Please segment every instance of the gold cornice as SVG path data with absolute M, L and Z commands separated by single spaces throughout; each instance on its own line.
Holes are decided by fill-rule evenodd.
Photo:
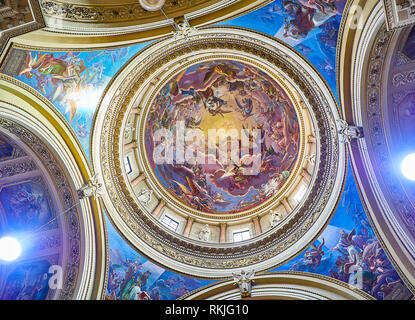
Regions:
M 42 47 L 49 48 L 48 50 L 60 48 L 73 49 L 99 48 L 101 47 L 130 45 L 149 41 L 160 38 L 167 35 L 171 35 L 174 31 L 173 26 L 155 26 L 150 30 L 139 30 L 125 31 L 122 33 L 112 34 L 108 34 L 97 32 L 83 32 L 81 28 L 78 32 L 74 31 L 69 33 L 64 33 L 57 30 L 38 30 L 20 36 L 13 39 L 15 43 L 36 47 Z M 242 0 L 233 4 L 193 19 L 188 22 L 194 27 L 199 27 L 221 22 L 227 20 L 235 18 L 256 10 L 272 2 L 272 0 Z M 176 15 L 179 16 L 183 15 L 183 13 Z
M 122 70 L 123 80 L 119 79 L 109 85 L 107 92 L 111 95 L 101 99 L 100 106 L 105 101 L 106 108 L 101 110 L 100 122 L 103 126 L 102 130 L 109 134 L 105 142 L 97 134 L 93 143 L 94 154 L 93 158 L 94 166 L 97 170 L 104 170 L 106 187 L 110 196 L 117 195 L 117 199 L 107 198 L 115 210 L 108 212 L 112 220 L 124 221 L 120 229 L 127 228 L 134 233 L 134 237 L 129 236 L 128 243 L 135 242 L 135 237 L 146 243 L 141 246 L 137 247 L 137 243 L 132 243 L 133 247 L 148 253 L 148 247 L 156 251 L 157 255 L 163 255 L 180 263 L 194 267 L 193 275 L 205 278 L 212 278 L 206 272 L 200 273 L 200 266 L 209 269 L 218 268 L 218 277 L 224 277 L 224 271 L 237 267 L 260 264 L 270 259 L 286 248 L 293 250 L 295 244 L 300 238 L 300 233 L 304 233 L 314 221 L 318 220 L 319 214 L 333 192 L 328 192 L 321 196 L 321 201 L 314 210 L 309 210 L 296 215 L 296 219 L 302 217 L 295 226 L 296 231 L 278 238 L 277 231 L 257 239 L 252 239 L 253 243 L 242 244 L 238 247 L 232 244 L 216 248 L 212 246 L 204 247 L 189 242 L 183 238 L 166 232 L 155 225 L 145 215 L 129 194 L 129 188 L 126 186 L 119 161 L 121 143 L 114 143 L 115 137 L 119 136 L 123 120 L 127 113 L 127 109 L 135 93 L 150 75 L 155 67 L 160 68 L 160 63 L 154 65 L 147 59 L 156 59 L 155 55 L 151 58 L 147 58 L 131 67 L 128 75 Z M 225 37 L 230 28 L 217 28 L 225 32 L 216 31 L 215 46 L 223 42 L 226 49 L 243 49 L 260 56 L 288 74 L 302 89 L 316 115 L 316 120 L 323 128 L 328 120 L 331 129 L 335 126 L 333 118 L 338 106 L 335 101 L 330 99 L 334 96 L 327 86 L 327 93 L 320 92 L 320 83 L 325 89 L 323 80 L 317 83 L 315 77 L 308 76 L 304 72 L 294 73 L 293 64 L 303 70 L 298 64 L 298 57 L 285 56 L 289 61 L 282 61 L 275 49 L 265 49 L 265 44 L 267 40 L 275 46 L 276 42 L 290 50 L 288 46 L 270 37 L 260 37 L 247 43 L 241 41 L 241 29 L 235 28 L 234 32 Z M 319 171 L 318 183 L 327 183 L 326 187 L 331 189 L 344 186 L 344 168 L 346 160 L 331 165 L 331 157 L 335 155 L 341 156 L 335 132 L 331 130 L 327 132 L 323 130 L 320 137 L 325 161 L 324 165 L 330 166 L 330 176 L 326 176 Z M 180 56 L 180 50 L 184 51 L 188 50 L 188 46 L 179 42 L 177 48 L 170 45 L 156 58 L 172 59 Z M 193 51 L 206 50 L 209 42 L 204 39 L 204 34 L 210 37 L 208 31 L 203 29 L 199 36 L 195 37 L 195 46 Z M 186 273 L 184 267 L 170 266 L 167 259 L 158 260 L 166 268 L 173 268 L 177 272 Z M 340 197 L 340 195 L 330 200 L 330 210 L 324 215 L 332 215 Z M 211 259 L 218 254 L 225 258 L 222 254 L 227 254 L 226 258 L 233 261 L 215 261 Z M 337 165 L 342 168 L 341 178 L 333 176 Z M 282 261 L 273 261 L 274 265 L 261 266 L 262 270 L 280 265 Z M 312 193 L 314 198 L 319 198 L 321 190 L 317 187 Z M 111 144 L 114 154 L 107 153 L 105 143 Z M 329 103 L 323 111 L 323 102 L 320 107 L 320 97 Z M 325 148 L 335 148 L 330 152 L 326 153 Z M 244 31 L 251 36 L 254 36 L 252 31 Z M 306 206 L 310 206 L 311 199 L 306 201 Z M 94 127 L 98 126 L 95 117 L 94 122 Z M 326 225 L 327 220 L 323 220 L 321 224 Z M 112 181 L 114 177 L 117 181 L 115 185 Z M 277 240 L 282 243 L 272 245 Z M 319 225 L 317 234 L 322 231 Z M 140 65 L 146 65 L 145 71 Z M 330 137 L 325 136 L 326 132 Z M 104 169 L 109 166 L 109 170 Z
M 79 23 L 86 23 L 101 24 L 105 26 L 111 25 L 120 26 L 125 22 L 129 22 L 133 21 L 142 24 L 156 22 L 166 19 L 160 10 L 152 12 L 144 10 L 138 1 L 131 1 L 121 0 L 117 2 L 104 0 L 97 3 L 78 1 L 56 0 L 39 0 L 42 11 L 46 19 L 51 18 L 58 20 L 69 21 Z M 194 11 L 202 9 L 220 2 L 220 0 L 167 0 L 163 6 L 163 10 L 169 18 L 175 18 Z
M 355 28 L 350 28 L 350 24 L 351 20 L 356 19 L 355 15 L 350 15 L 350 9 L 354 6 L 362 9 L 362 14 L 361 18 L 364 26 L 368 18 L 375 9 L 377 5 L 381 0 L 372 1 L 362 0 L 351 0 L 353 1 L 348 1 L 344 11 L 338 37 L 338 41 L 336 59 L 336 64 L 337 74 L 336 78 L 338 95 L 342 108 L 343 116 L 346 121 L 352 121 L 352 113 L 346 108 L 343 106 L 351 106 L 352 101 L 351 98 L 351 85 L 354 81 L 353 77 L 353 73 L 351 69 L 357 59 L 356 54 L 357 47 L 363 29 Z

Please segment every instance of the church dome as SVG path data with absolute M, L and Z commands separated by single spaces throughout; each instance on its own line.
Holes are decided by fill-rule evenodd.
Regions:
M 337 105 L 326 84 L 304 58 L 284 44 L 259 33 L 233 28 L 215 27 L 195 31 L 191 29 L 180 37 L 159 41 L 137 55 L 113 80 L 102 101 L 94 122 L 93 159 L 96 171 L 102 174 L 109 196 L 104 198 L 109 214 L 117 228 L 135 247 L 156 257 L 159 262 L 173 270 L 202 277 L 225 276 L 241 267 L 263 270 L 282 263 L 305 248 L 327 222 L 336 206 L 342 189 L 345 172 L 345 150 L 335 129 L 338 116 Z

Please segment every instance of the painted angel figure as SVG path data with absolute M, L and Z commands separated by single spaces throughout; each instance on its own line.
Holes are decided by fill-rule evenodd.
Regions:
M 252 285 L 253 279 L 255 273 L 254 270 L 251 270 L 247 272 L 243 271 L 242 270 L 240 274 L 237 274 L 233 273 L 233 276 L 235 283 L 239 286 L 241 293 L 242 298 L 251 296 Z
M 312 266 L 314 271 L 318 266 L 319 266 L 323 256 L 324 256 L 323 245 L 324 247 L 325 242 L 324 238 L 322 238 L 322 242 L 318 247 L 314 244 L 312 244 L 311 248 L 305 252 L 304 256 L 307 260 L 307 265 L 311 265 Z

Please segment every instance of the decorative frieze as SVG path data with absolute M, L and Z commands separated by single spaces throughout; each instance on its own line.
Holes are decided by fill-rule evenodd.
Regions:
M 3 163 L 0 162 L 0 179 L 2 178 L 9 177 L 17 175 L 36 170 L 37 168 L 36 164 L 30 159 L 25 158 L 21 158 L 19 159 L 14 161 L 10 161 Z
M 384 4 L 385 11 L 388 30 L 392 30 L 403 27 L 411 25 L 415 23 L 415 0 L 383 0 Z
M 143 8 L 138 1 L 127 3 L 99 6 L 69 3 L 64 1 L 46 0 L 41 0 L 40 4 L 44 15 L 59 19 L 80 22 L 99 22 L 103 23 L 126 22 L 134 20 L 154 18 L 155 17 L 160 16 L 164 17 L 160 11 L 150 12 Z M 184 11 L 191 7 L 204 6 L 217 2 L 218 1 L 206 0 L 167 0 L 162 9 L 168 14 L 176 12 Z

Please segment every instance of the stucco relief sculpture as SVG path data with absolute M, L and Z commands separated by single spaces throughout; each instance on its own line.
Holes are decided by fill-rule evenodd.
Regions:
M 103 192 L 102 187 L 103 187 L 102 183 L 98 183 L 98 176 L 96 173 L 88 182 L 87 184 L 81 187 L 78 191 L 78 197 L 81 199 L 101 196 Z
M 271 210 L 270 213 L 270 224 L 271 228 L 275 227 L 281 220 L 282 219 L 281 214 L 275 211 L 276 210 Z
M 202 229 L 199 234 L 199 240 L 201 240 L 207 242 L 209 241 L 211 236 L 211 232 L 208 224 L 206 224 Z
M 142 190 L 138 196 L 138 200 L 145 206 L 146 206 L 150 203 L 152 196 L 153 190 Z

